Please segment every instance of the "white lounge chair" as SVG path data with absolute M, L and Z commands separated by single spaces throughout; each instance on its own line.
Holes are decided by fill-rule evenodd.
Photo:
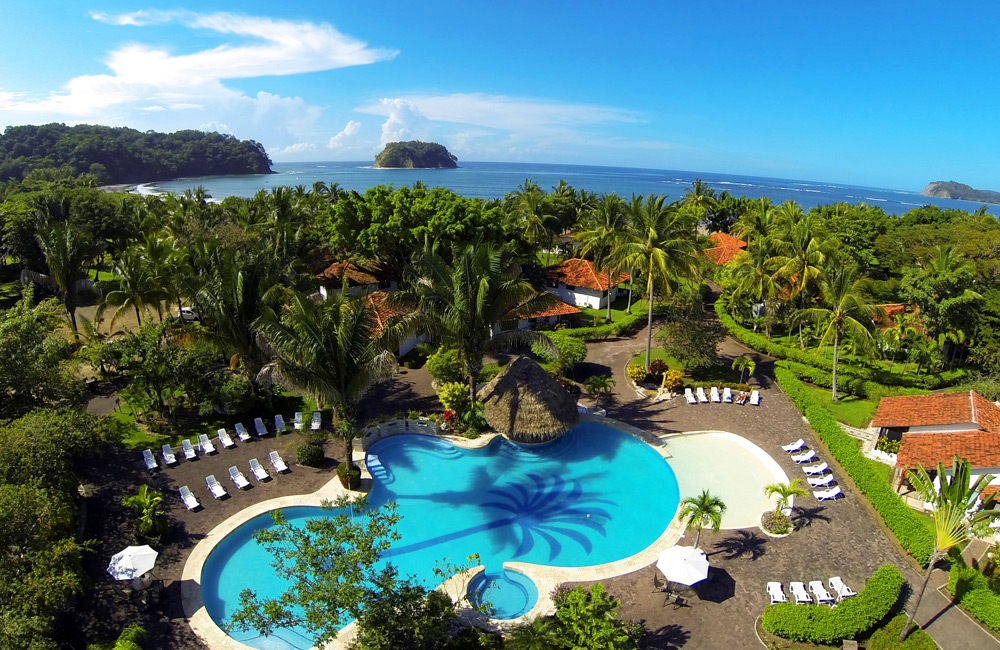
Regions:
M 319 430 L 321 427 L 321 413 L 318 411 L 314 411 L 312 415 L 311 426 L 311 430 Z
M 228 433 L 224 428 L 220 428 L 217 432 L 218 438 L 221 445 L 226 448 L 231 448 L 235 447 L 235 444 L 231 437 Z
M 206 477 L 206 483 L 209 490 L 213 497 L 217 499 L 227 495 L 227 493 L 223 485 L 218 482 L 214 475 L 210 475 Z
M 810 581 L 808 585 L 808 589 L 815 597 L 817 604 L 833 604 L 834 600 L 833 596 L 828 592 L 821 581 L 817 580 L 815 581 Z
M 728 403 L 732 403 L 733 399 L 731 387 L 724 387 L 722 394 L 722 398 L 723 402 Z
M 255 418 L 254 423 L 256 432 L 259 437 L 267 436 L 267 431 L 266 427 L 263 422 L 262 418 L 257 417 L 259 418 Z
M 691 388 L 687 387 L 685 390 L 685 398 L 688 404 L 697 404 L 697 400 Z
M 294 414 L 294 418 L 293 425 L 295 430 L 301 430 L 303 427 L 303 420 L 301 411 Z
M 249 482 L 236 466 L 229 467 L 229 474 L 231 479 L 238 489 L 244 489 L 250 486 Z
M 710 396 L 711 402 L 716 403 L 720 403 L 721 401 L 720 393 L 717 386 L 712 386 L 710 389 Z
M 835 576 L 830 578 L 828 582 L 831 589 L 837 596 L 838 601 L 858 595 L 854 591 L 847 586 L 839 576 Z
M 196 458 L 196 452 L 189 439 L 184 439 L 181 444 L 183 453 L 186 459 L 191 460 Z
M 784 594 L 782 584 L 778 582 L 769 582 L 766 587 L 768 595 L 770 596 L 771 604 L 784 603 L 788 602 L 787 596 Z
M 147 449 L 142 452 L 143 459 L 147 470 L 151 471 L 156 469 L 159 467 L 157 462 L 151 450 Z
M 704 390 L 704 388 L 699 386 L 696 390 L 697 398 L 699 402 L 704 403 L 710 402 Z
M 284 421 L 283 416 L 279 414 L 274 416 L 275 431 L 278 433 L 285 432 L 286 428 Z
M 750 404 L 756 406 L 760 406 L 760 394 L 758 390 L 752 390 L 750 397 Z
M 810 466 L 803 467 L 803 472 L 809 475 L 819 475 L 825 473 L 829 468 L 826 462 L 823 462 L 818 464 Z
M 216 451 L 215 447 L 206 434 L 202 434 L 198 438 L 200 447 L 205 454 L 215 453 Z
M 256 458 L 254 458 L 249 461 L 249 465 L 252 473 L 259 482 L 269 478 L 269 475 Z
M 800 464 L 811 461 L 817 458 L 814 450 L 809 450 L 799 454 L 793 454 L 790 458 L 794 463 Z
M 161 448 L 161 453 L 163 457 L 165 465 L 174 465 L 177 461 L 176 457 L 170 445 L 164 444 Z
M 796 604 L 811 604 L 814 602 L 806 590 L 803 582 L 790 582 L 789 588 L 795 600 Z
M 244 442 L 248 441 L 252 438 L 249 433 L 241 421 L 235 425 L 235 429 L 240 440 Z
M 793 453 L 802 450 L 806 446 L 804 440 L 800 438 L 796 441 L 787 445 L 782 445 L 781 448 L 785 451 L 789 453 Z
M 807 477 L 807 481 L 810 486 L 814 488 L 825 487 L 829 486 L 834 480 L 834 474 L 827 474 L 819 477 Z
M 186 485 L 179 488 L 180 496 L 188 511 L 199 507 L 200 505 L 199 501 L 194 496 L 188 487 Z
M 843 494 L 839 486 L 835 486 L 826 490 L 816 491 L 812 492 L 817 500 L 834 500 Z
M 269 459 L 271 464 L 275 471 L 279 473 L 283 472 L 288 471 L 288 467 L 280 456 L 277 451 L 271 451 L 269 454 Z

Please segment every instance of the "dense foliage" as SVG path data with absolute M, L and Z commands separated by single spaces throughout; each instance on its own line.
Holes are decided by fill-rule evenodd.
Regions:
M 967 566 L 962 562 L 957 560 L 952 563 L 949 575 L 948 590 L 952 595 L 967 611 L 984 624 L 996 632 L 1000 632 L 1000 595 L 991 585 L 989 579 L 975 567 Z
M 387 143 L 382 151 L 375 156 L 374 167 L 379 168 L 457 168 L 457 157 L 452 154 L 441 144 L 417 141 Z
M 263 173 L 270 173 L 270 160 L 260 144 L 252 140 L 242 141 L 231 135 L 185 130 L 168 134 L 139 131 L 124 127 L 111 127 L 85 124 L 72 126 L 54 123 L 38 126 L 9 126 L 0 137 L 0 181 L 31 179 L 32 172 L 47 169 L 57 170 L 56 177 L 89 174 L 99 183 L 134 183 L 190 176 Z
M 802 605 L 787 603 L 770 605 L 765 609 L 762 619 L 763 628 L 773 634 L 788 639 L 826 645 L 836 644 L 845 639 L 851 639 L 874 628 L 888 615 L 898 600 L 905 581 L 898 569 L 891 565 L 883 565 L 873 573 L 857 596 L 841 601 L 835 609 L 822 605 Z
M 906 614 L 900 614 L 895 617 L 883 628 L 872 634 L 868 644 L 868 650 L 937 650 L 938 646 L 926 631 L 916 626 L 912 629 L 904 642 L 899 643 L 899 637 L 906 623 Z

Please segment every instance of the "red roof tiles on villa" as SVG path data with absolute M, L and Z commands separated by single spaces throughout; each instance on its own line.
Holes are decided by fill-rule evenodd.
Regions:
M 562 301 L 558 301 L 557 303 L 550 306 L 540 308 L 533 311 L 527 311 L 518 314 L 519 318 L 527 319 L 530 318 L 541 318 L 553 316 L 558 316 L 571 315 L 581 313 L 579 309 Z
M 718 232 L 710 235 L 711 241 L 717 245 L 703 251 L 710 261 L 717 265 L 725 265 L 737 256 L 740 251 L 746 247 L 747 243 L 739 239 L 725 233 Z
M 596 272 L 592 263 L 588 260 L 577 258 L 573 258 L 548 267 L 544 271 L 545 278 L 552 284 L 557 285 L 561 283 L 571 286 L 604 292 L 609 289 L 608 276 L 607 272 Z M 630 279 L 630 274 L 622 272 L 614 272 L 611 277 L 611 286 L 615 286 L 626 280 Z
M 367 295 L 367 301 L 374 311 L 377 323 L 375 334 L 379 334 L 392 318 L 406 313 L 410 310 L 403 306 L 396 304 L 392 304 L 388 299 L 388 293 L 381 291 L 375 291 Z
M 943 462 L 946 467 L 951 467 L 951 460 L 954 455 L 967 459 L 973 468 L 992 467 L 1000 466 L 1000 434 L 992 431 L 970 431 L 966 432 L 926 433 L 903 433 L 897 460 L 897 468 L 914 469 L 918 463 L 927 468 L 936 467 L 938 462 Z
M 323 271 L 316 276 L 321 280 L 336 280 L 343 283 L 344 276 L 347 276 L 349 284 L 354 285 L 365 285 L 378 283 L 378 279 L 372 274 L 373 272 L 358 266 L 352 261 L 333 262 Z
M 877 428 L 886 427 L 899 428 L 919 426 L 945 425 L 976 422 L 973 395 L 979 396 L 972 391 L 957 393 L 945 393 L 925 395 L 886 397 L 881 399 L 871 425 Z

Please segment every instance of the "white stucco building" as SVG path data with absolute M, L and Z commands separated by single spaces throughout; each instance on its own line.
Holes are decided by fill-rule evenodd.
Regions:
M 573 258 L 544 269 L 544 289 L 556 295 L 564 302 L 572 306 L 598 309 L 606 307 L 609 300 L 613 303 L 618 296 L 619 287 L 621 283 L 630 279 L 630 275 L 622 272 L 614 272 L 609 275 L 606 271 L 597 271 L 589 260 Z

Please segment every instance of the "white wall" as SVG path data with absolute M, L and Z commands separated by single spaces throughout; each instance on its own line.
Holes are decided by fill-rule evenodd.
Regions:
M 576 287 L 572 290 L 567 289 L 566 284 L 560 283 L 558 287 L 546 286 L 545 290 L 558 296 L 562 301 L 577 307 L 586 307 L 599 309 L 607 306 L 607 293 L 580 287 Z M 616 289 L 612 287 L 612 302 L 616 294 Z
M 398 356 L 404 356 L 415 348 L 418 343 L 426 341 L 426 335 L 412 335 L 401 343 L 398 350 Z
M 962 423 L 947 425 L 933 425 L 908 427 L 907 433 L 917 434 L 924 433 L 938 433 L 959 432 L 976 431 L 982 429 L 978 424 L 971 423 Z

